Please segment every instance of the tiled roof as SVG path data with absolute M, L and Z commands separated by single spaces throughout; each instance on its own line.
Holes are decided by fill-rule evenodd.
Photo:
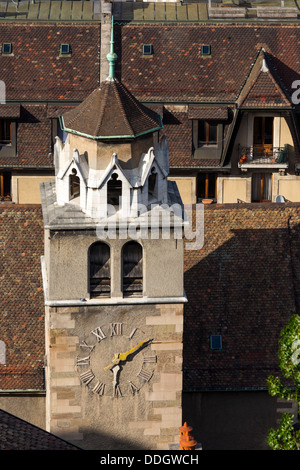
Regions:
M 243 24 L 221 23 L 189 24 L 131 23 L 120 27 L 115 26 L 116 36 L 121 38 L 115 45 L 117 55 L 121 58 L 118 67 L 122 74 L 122 81 L 139 100 L 157 102 L 221 103 L 235 102 L 242 88 L 260 49 L 264 48 L 272 59 L 273 65 L 286 88 L 292 93 L 291 86 L 294 80 L 299 79 L 300 50 L 299 46 L 300 36 L 300 24 Z M 153 57 L 142 57 L 142 44 L 153 44 Z M 201 57 L 201 45 L 211 45 L 211 56 Z
M 43 390 L 45 386 L 44 381 L 44 356 L 45 352 L 44 341 L 44 301 L 41 271 L 41 255 L 43 255 L 43 224 L 41 206 L 8 205 L 1 203 L 0 208 L 0 221 L 1 227 L 0 236 L 1 258 L 0 293 L 1 310 L 0 315 L 0 340 L 6 344 L 6 364 L 0 364 L 0 390 Z
M 218 22 L 202 23 L 190 23 L 178 22 L 170 23 L 136 21 L 128 24 L 115 25 L 116 35 L 115 47 L 117 55 L 121 58 L 116 68 L 121 75 L 123 82 L 138 99 L 146 104 L 164 107 L 163 133 L 167 134 L 170 148 L 170 166 L 174 168 L 202 168 L 213 167 L 221 169 L 227 152 L 230 148 L 230 140 L 239 117 L 235 109 L 236 105 L 246 108 L 273 109 L 291 108 L 291 98 L 294 91 L 293 82 L 300 79 L 300 24 L 295 24 L 231 23 Z M 220 161 L 207 159 L 193 159 L 193 148 L 192 119 L 206 119 L 218 116 L 223 120 L 227 110 L 228 118 L 224 126 L 224 147 Z M 150 57 L 142 56 L 142 44 L 152 44 L 154 54 Z M 201 45 L 211 45 L 211 56 L 201 57 Z M 267 62 L 268 72 L 262 72 L 263 58 Z M 169 105 L 174 107 L 172 111 L 164 110 Z M 179 110 L 185 104 L 186 110 Z
M 71 100 L 80 101 L 97 87 L 99 76 L 100 24 L 95 24 L 33 23 L 29 25 L 15 22 L 1 24 L 0 33 L 0 43 L 12 43 L 12 55 L 6 56 L 0 55 L 1 79 L 6 84 L 6 100 L 31 100 L 35 101 L 60 100 Z M 60 45 L 66 43 L 71 45 L 71 55 L 64 57 L 60 56 Z
M 62 439 L 15 416 L 0 409 L 0 451 L 9 450 L 81 450 L 77 446 L 73 445 Z
M 248 108 L 280 108 L 284 107 L 287 108 L 291 107 L 291 99 L 288 95 L 288 91 L 285 93 L 280 82 L 280 79 L 273 67 L 271 59 L 265 51 L 261 49 L 255 62 L 255 63 L 237 100 L 239 107 Z
M 188 113 L 189 119 L 194 119 L 217 120 L 227 120 L 228 116 L 228 108 L 225 106 L 221 107 L 211 106 L 210 107 L 206 106 L 197 106 L 189 105 L 188 109 Z
M 111 79 L 102 82 L 99 87 L 92 92 L 84 101 L 75 108 L 63 114 L 63 121 L 64 127 L 67 131 L 76 133 L 98 139 L 102 138 L 105 139 L 115 137 L 133 137 L 150 132 L 161 129 L 162 125 L 160 116 L 157 113 L 138 102 L 122 83 L 115 79 Z
M 184 390 L 266 389 L 266 379 L 271 374 L 278 374 L 277 349 L 280 331 L 292 314 L 299 311 L 300 299 L 300 273 L 299 250 L 300 204 L 255 204 L 215 205 L 205 206 L 204 225 L 204 245 L 199 250 L 185 250 L 185 286 L 188 302 L 185 307 L 184 328 Z M 0 365 L 0 389 L 5 390 L 43 390 L 44 326 L 44 299 L 42 285 L 40 257 L 43 253 L 43 224 L 41 206 L 16 206 L 2 204 L 1 209 L 1 220 L 3 225 L 0 239 L 2 251 L 1 301 L 0 338 L 6 345 L 6 365 Z M 221 334 L 223 350 L 219 351 L 210 351 L 209 340 L 211 334 Z
M 280 375 L 277 356 L 280 331 L 287 323 L 291 315 L 299 312 L 300 291 L 299 287 L 300 271 L 299 256 L 300 204 L 264 204 L 214 205 L 206 206 L 204 217 L 204 246 L 198 250 L 185 250 L 185 288 L 188 300 L 185 308 L 184 331 L 184 389 L 189 391 L 198 390 L 214 390 L 267 389 L 266 380 L 270 374 Z M 210 335 L 222 334 L 222 351 L 210 351 Z

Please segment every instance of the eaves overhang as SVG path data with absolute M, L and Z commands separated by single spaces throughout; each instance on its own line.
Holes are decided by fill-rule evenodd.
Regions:
M 156 132 L 162 129 L 163 129 L 163 125 L 161 116 L 162 115 L 158 114 L 160 122 L 158 126 L 136 134 L 113 135 L 105 136 L 107 135 L 102 136 L 102 135 L 97 136 L 91 135 L 74 130 L 65 126 L 63 117 L 61 114 L 59 117 L 60 124 L 62 129 L 66 132 L 95 140 L 106 140 L 104 141 L 119 139 L 133 139 L 149 134 Z

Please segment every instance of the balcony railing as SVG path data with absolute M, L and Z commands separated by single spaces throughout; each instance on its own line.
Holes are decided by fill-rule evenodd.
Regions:
M 287 146 L 281 147 L 263 147 L 252 146 L 248 147 L 239 147 L 239 166 L 255 164 L 264 164 L 269 165 L 286 164 L 288 161 L 288 150 Z

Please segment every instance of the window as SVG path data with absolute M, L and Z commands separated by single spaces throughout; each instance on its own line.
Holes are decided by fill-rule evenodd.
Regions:
M 153 46 L 150 44 L 144 44 L 142 48 L 142 54 L 145 55 L 153 55 Z
M 11 199 L 11 173 L 9 172 L 0 172 L 0 200 L 6 200 L 10 201 Z
M 0 119 L 0 145 L 7 145 L 11 144 L 11 121 L 3 119 Z
M 260 148 L 263 156 L 269 148 L 271 154 L 272 153 L 273 141 L 273 136 L 274 118 L 272 117 L 259 116 L 254 117 L 253 130 L 253 142 L 254 148 L 256 151 L 256 155 Z
M 89 256 L 89 271 L 90 289 L 89 289 L 91 298 L 96 297 L 109 297 L 111 288 L 110 287 L 110 247 L 106 243 L 100 242 L 96 242 L 90 247 Z
M 215 173 L 199 173 L 197 177 L 197 198 L 198 200 L 205 199 L 216 199 L 216 188 L 217 174 Z
M 77 173 L 76 169 L 72 169 L 72 173 L 69 177 L 70 196 L 70 200 L 71 200 L 79 196 L 80 196 L 80 179 L 77 175 Z
M 3 43 L 2 46 L 2 54 L 5 55 L 10 55 L 12 52 L 12 44 L 10 43 Z
M 270 202 L 272 198 L 272 173 L 254 173 L 252 176 L 252 202 Z
M 222 348 L 222 336 L 220 335 L 211 335 L 210 338 L 210 348 L 213 350 L 221 350 Z
M 157 178 L 157 174 L 155 169 L 154 166 L 151 170 L 151 172 L 148 178 L 148 197 L 150 198 L 154 196 L 155 194 Z
M 117 173 L 113 173 L 111 179 L 108 181 L 107 186 L 107 204 L 114 206 L 116 210 L 118 210 L 121 204 L 122 190 L 122 181 L 118 179 L 118 175 Z
M 217 143 L 217 130 L 218 126 L 216 121 L 207 121 L 199 120 L 198 123 L 198 147 L 205 145 L 216 145 Z
M 203 56 L 207 56 L 211 55 L 211 46 L 209 45 L 202 45 L 201 48 L 201 55 Z
M 6 346 L 4 341 L 0 340 L 0 364 L 6 364 Z
M 66 55 L 70 55 L 71 51 L 70 45 L 68 44 L 61 44 L 60 47 L 60 55 L 64 56 Z
M 142 247 L 138 242 L 130 241 L 124 245 L 122 252 L 122 274 L 123 284 L 122 288 L 124 297 L 133 296 L 141 296 L 143 289 L 143 264 Z

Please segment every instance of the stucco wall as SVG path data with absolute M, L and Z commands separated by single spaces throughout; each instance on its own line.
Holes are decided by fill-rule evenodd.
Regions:
M 167 178 L 171 181 L 175 181 L 177 185 L 183 204 L 192 204 L 196 203 L 196 177 L 190 176 L 183 177 L 177 176 L 170 176 Z
M 41 204 L 40 189 L 40 183 L 46 181 L 54 179 L 54 175 L 19 175 L 21 174 L 14 175 L 13 173 L 12 178 L 11 186 L 12 190 L 12 202 L 20 204 Z
M 39 395 L 19 393 L 10 393 L 4 394 L 3 392 L 0 396 L 0 409 L 1 409 L 30 423 L 43 429 L 47 428 L 46 427 L 45 393 L 44 395 L 39 394 Z

